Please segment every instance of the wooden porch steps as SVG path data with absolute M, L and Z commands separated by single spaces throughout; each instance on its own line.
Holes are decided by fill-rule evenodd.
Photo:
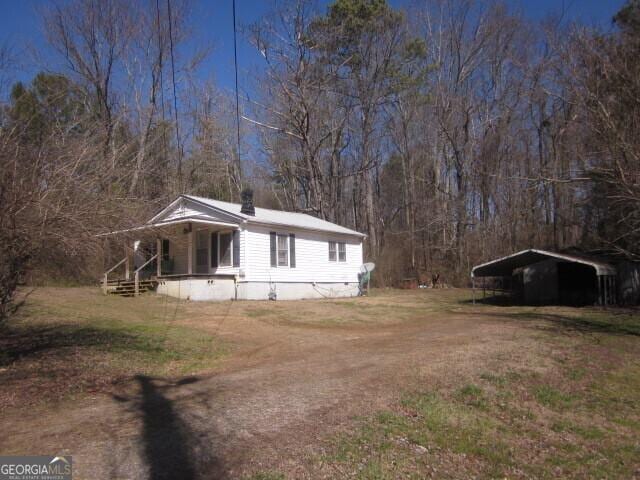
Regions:
M 107 285 L 106 293 L 109 294 L 125 297 L 131 297 L 135 296 L 135 282 L 132 280 L 110 280 Z M 158 283 L 156 280 L 141 280 L 139 283 L 139 292 L 140 294 L 155 290 Z

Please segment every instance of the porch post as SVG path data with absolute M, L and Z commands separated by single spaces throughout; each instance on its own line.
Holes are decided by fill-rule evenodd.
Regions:
M 127 244 L 125 240 L 124 244 L 125 258 L 125 280 L 129 280 L 130 276 L 130 271 L 129 273 L 130 267 L 130 263 L 129 252 L 127 248 Z
M 188 241 L 188 274 L 192 276 L 193 270 L 193 230 L 190 222 L 189 224 Z
M 159 236 L 157 239 L 157 246 L 156 250 L 157 254 L 156 262 L 157 266 L 157 277 L 160 277 L 162 273 L 161 270 L 161 264 L 163 256 L 162 247 L 162 240 Z

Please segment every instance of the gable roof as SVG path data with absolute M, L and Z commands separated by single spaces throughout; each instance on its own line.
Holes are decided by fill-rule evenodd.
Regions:
M 307 214 L 301 213 L 282 211 L 255 207 L 255 217 L 241 213 L 241 204 L 227 202 L 201 197 L 189 195 L 182 195 L 178 198 L 184 198 L 206 206 L 211 207 L 216 210 L 225 212 L 238 219 L 245 222 L 267 225 L 292 227 L 302 229 L 320 231 L 362 237 L 367 236 L 361 233 Z M 150 222 L 154 222 L 155 216 Z
M 500 276 L 510 276 L 515 269 L 523 267 L 546 260 L 551 258 L 563 261 L 578 263 L 590 266 L 594 268 L 597 275 L 616 275 L 616 268 L 611 264 L 601 260 L 573 254 L 559 253 L 551 251 L 535 249 L 528 249 L 473 267 L 471 273 L 471 277 Z

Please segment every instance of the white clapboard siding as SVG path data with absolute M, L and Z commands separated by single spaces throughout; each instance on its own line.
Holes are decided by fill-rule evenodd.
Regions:
M 327 232 L 314 232 L 306 230 L 283 227 L 279 229 L 254 225 L 247 225 L 245 232 L 245 254 L 248 262 L 244 265 L 245 281 L 268 282 L 357 282 L 359 269 L 363 261 L 361 238 Z M 270 256 L 270 234 L 273 230 L 281 234 L 295 233 L 296 267 L 271 267 Z M 346 243 L 346 262 L 330 262 L 328 258 L 328 244 L 329 240 Z

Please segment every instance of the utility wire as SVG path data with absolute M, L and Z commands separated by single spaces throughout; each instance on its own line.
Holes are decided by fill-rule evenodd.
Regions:
M 161 15 L 160 11 L 159 0 L 156 0 L 157 25 L 158 43 L 159 52 L 158 57 L 158 62 L 160 82 L 161 103 L 161 107 L 163 123 L 165 120 L 165 102 L 164 97 L 163 74 L 163 58 L 164 54 L 162 37 L 161 30 Z
M 232 0 L 233 22 L 234 48 L 235 87 L 236 107 L 237 153 L 237 164 L 236 166 L 239 186 L 242 186 L 242 167 L 240 153 L 241 146 L 240 133 L 239 95 L 238 80 L 237 40 L 236 21 L 236 1 Z
M 167 166 L 168 155 L 165 126 L 166 122 L 163 74 L 163 61 L 164 53 L 161 24 L 161 17 L 159 0 L 156 0 L 157 25 L 158 43 L 158 47 L 159 51 L 158 56 L 158 62 L 160 86 L 161 107 L 162 117 L 162 135 L 164 155 L 163 165 L 164 169 L 168 171 Z
M 178 174 L 179 188 L 182 194 L 182 151 L 180 143 L 179 125 L 177 105 L 176 85 L 175 76 L 175 70 L 174 53 L 172 29 L 172 24 L 171 1 L 167 0 L 168 17 L 169 27 L 170 50 L 170 54 L 172 70 L 173 95 L 174 103 L 175 124 L 178 155 Z

